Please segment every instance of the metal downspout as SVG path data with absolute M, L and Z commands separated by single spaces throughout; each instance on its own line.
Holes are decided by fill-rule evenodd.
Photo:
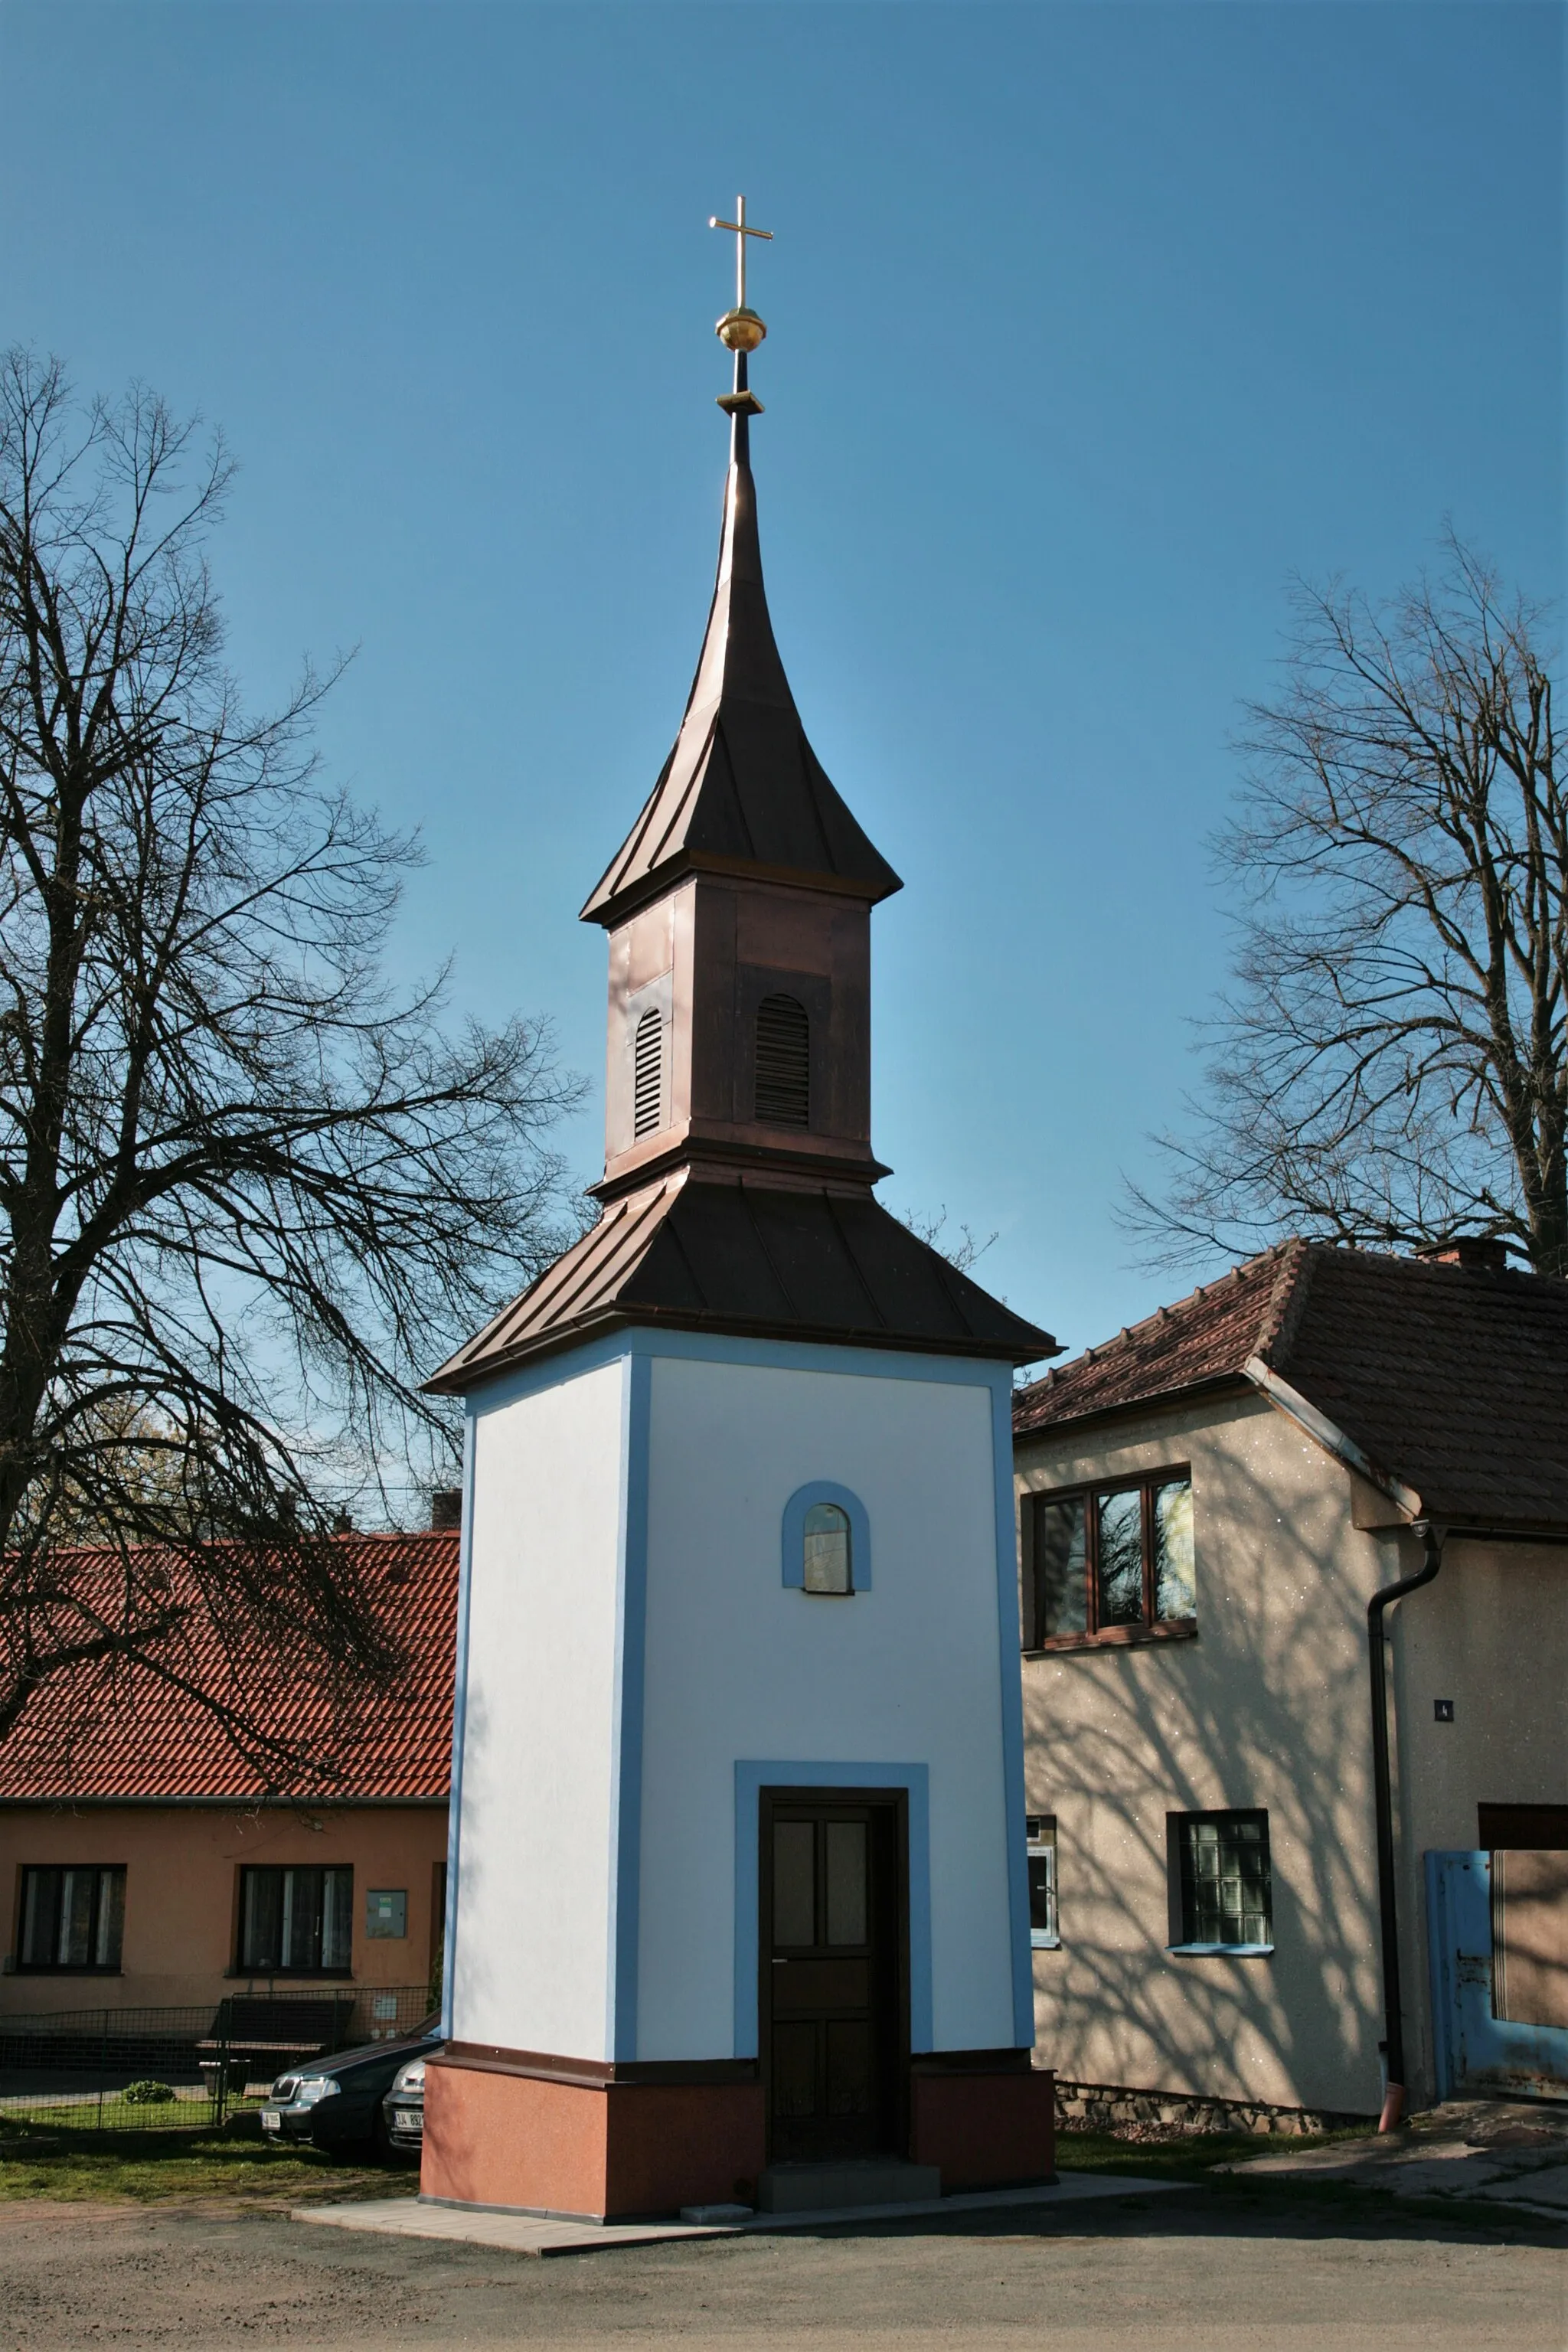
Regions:
M 1386 2089 L 1378 2131 L 1393 2131 L 1404 2118 L 1405 2098 L 1405 2072 L 1398 1945 L 1395 1865 L 1387 1713 L 1385 1637 L 1384 1613 L 1388 1605 L 1434 1580 L 1441 1565 L 1443 1541 L 1429 1520 L 1415 1521 L 1412 1531 L 1422 1538 L 1426 1554 L 1421 1569 L 1373 1593 L 1367 1608 L 1371 1680 L 1375 1819 L 1385 2027 Z

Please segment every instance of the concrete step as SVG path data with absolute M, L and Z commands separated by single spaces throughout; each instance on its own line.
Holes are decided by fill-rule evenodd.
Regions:
M 758 2182 L 757 2207 L 763 2212 L 787 2213 L 933 2200 L 942 2195 L 940 2168 L 888 2158 L 818 2163 L 782 2163 L 764 2169 Z

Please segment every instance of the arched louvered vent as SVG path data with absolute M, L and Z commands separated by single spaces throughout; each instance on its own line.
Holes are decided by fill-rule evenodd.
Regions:
M 662 1124 L 662 1055 L 663 1028 L 661 1013 L 657 1007 L 650 1007 L 641 1014 L 635 1032 L 633 1058 L 634 1140 L 657 1131 Z
M 765 998 L 758 1008 L 756 1034 L 755 1117 L 760 1123 L 778 1127 L 807 1127 L 809 1123 L 809 1023 L 805 1009 L 795 997 L 780 994 Z

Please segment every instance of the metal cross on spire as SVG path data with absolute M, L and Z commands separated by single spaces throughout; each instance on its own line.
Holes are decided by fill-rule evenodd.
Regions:
M 715 332 L 734 358 L 734 390 L 719 397 L 718 404 L 731 415 L 733 424 L 732 461 L 743 465 L 748 462 L 748 418 L 763 413 L 763 404 L 749 389 L 747 371 L 748 355 L 758 348 L 767 333 L 765 322 L 746 303 L 746 238 L 771 240 L 773 233 L 747 224 L 744 195 L 737 197 L 737 216 L 732 222 L 710 215 L 709 226 L 732 233 L 736 238 L 736 305 L 716 322 Z
M 736 263 L 736 310 L 742 311 L 746 310 L 746 237 L 754 237 L 771 241 L 773 233 L 749 226 L 746 221 L 744 194 L 737 196 L 737 219 L 732 222 L 710 215 L 709 227 L 735 233 L 737 242 Z

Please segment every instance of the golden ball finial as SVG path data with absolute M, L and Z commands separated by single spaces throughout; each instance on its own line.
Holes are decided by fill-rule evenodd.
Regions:
M 716 322 L 715 333 L 731 352 L 750 353 L 755 351 L 765 337 L 767 330 L 762 318 L 748 307 L 739 307 L 730 310 Z

